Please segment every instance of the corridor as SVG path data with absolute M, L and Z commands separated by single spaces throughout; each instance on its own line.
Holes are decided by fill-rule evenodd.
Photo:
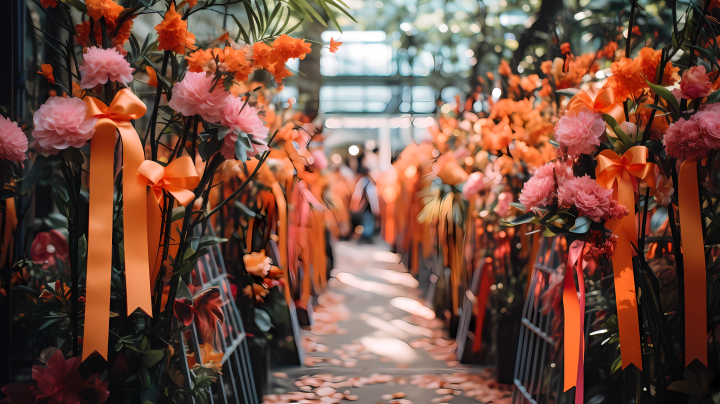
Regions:
M 303 345 L 305 349 L 305 366 L 273 372 L 270 393 L 264 397 L 265 404 L 286 403 L 336 403 L 353 401 L 361 404 L 390 403 L 404 404 L 455 403 L 511 403 L 509 386 L 500 386 L 493 380 L 492 369 L 458 364 L 455 353 L 456 345 L 433 312 L 422 304 L 423 299 L 416 280 L 408 273 L 396 254 L 389 252 L 386 244 L 359 245 L 354 242 L 339 242 L 334 245 L 336 268 L 326 290 L 317 300 L 314 310 L 314 323 L 309 331 L 303 331 Z

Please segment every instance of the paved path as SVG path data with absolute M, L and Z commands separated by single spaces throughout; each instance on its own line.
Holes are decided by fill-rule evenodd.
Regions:
M 510 391 L 492 380 L 491 370 L 462 365 L 455 361 L 455 341 L 450 340 L 431 310 L 424 306 L 415 280 L 385 245 L 359 245 L 354 242 L 339 242 L 334 245 L 336 268 L 328 288 L 318 299 L 314 314 L 315 323 L 310 330 L 302 332 L 306 358 L 304 367 L 284 370 L 273 375 L 271 394 L 265 397 L 265 403 L 355 403 L 372 404 L 376 403 L 419 404 L 444 403 L 460 404 L 481 402 L 486 403 L 510 404 Z

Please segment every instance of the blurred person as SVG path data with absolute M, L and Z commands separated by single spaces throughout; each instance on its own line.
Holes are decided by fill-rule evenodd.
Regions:
M 358 178 L 350 204 L 350 208 L 353 226 L 357 229 L 361 227 L 359 243 L 364 244 L 370 244 L 375 231 L 376 219 L 380 213 L 376 186 L 369 174 L 368 169 L 364 165 L 360 164 L 357 170 Z

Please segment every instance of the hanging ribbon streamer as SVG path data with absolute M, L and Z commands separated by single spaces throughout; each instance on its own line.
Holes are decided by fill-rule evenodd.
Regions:
M 565 272 L 563 295 L 564 319 L 564 391 L 568 391 L 571 387 L 575 387 L 575 403 L 583 403 L 584 389 L 584 349 L 585 345 L 584 336 L 585 292 L 582 264 L 582 252 L 585 245 L 583 241 L 577 240 L 571 244 L 568 254 L 568 260 Z M 579 293 L 576 289 L 573 274 L 573 268 L 576 268 Z
M 150 275 L 151 285 L 154 289 L 157 274 L 161 267 L 160 244 L 160 236 L 162 232 L 162 215 L 161 208 L 164 204 L 164 190 L 171 194 L 180 206 L 185 206 L 193 201 L 195 197 L 193 190 L 198 185 L 200 180 L 191 157 L 183 156 L 170 163 L 165 167 L 153 161 L 144 161 L 138 168 L 139 175 L 145 185 L 151 185 L 151 191 L 154 197 L 147 198 L 147 225 L 149 260 L 153 265 Z M 169 255 L 176 251 L 178 246 L 176 241 L 169 249 Z M 181 227 L 183 221 L 177 221 L 170 227 Z M 173 229 L 171 234 L 178 234 Z M 171 211 L 174 206 L 168 206 Z
M 588 109 L 593 112 L 598 113 L 605 113 L 613 117 L 619 123 L 625 122 L 625 116 L 622 102 L 621 102 L 614 97 L 614 90 L 608 87 L 600 89 L 595 98 L 591 97 L 585 90 L 581 90 L 568 102 L 567 111 L 576 115 L 583 109 Z
M 606 189 L 613 189 L 618 202 L 630 210 L 630 214 L 618 221 L 611 221 L 612 233 L 618 237 L 614 253 L 612 257 L 616 294 L 622 363 L 623 370 L 631 363 L 642 371 L 642 365 L 639 324 L 638 319 L 636 291 L 633 272 L 632 253 L 632 242 L 637 239 L 637 233 L 635 220 L 634 177 L 646 180 L 649 185 L 654 185 L 654 164 L 647 162 L 648 152 L 647 148 L 643 146 L 636 146 L 629 149 L 620 157 L 614 151 L 607 149 L 598 154 L 596 172 L 597 182 Z
M 128 315 L 138 308 L 152 316 L 149 262 L 147 253 L 137 253 L 147 251 L 147 236 L 146 187 L 145 182 L 136 172 L 144 160 L 144 150 L 136 131 L 129 121 L 138 119 L 146 113 L 146 106 L 128 89 L 120 90 L 109 106 L 92 97 L 86 97 L 87 117 L 98 118 L 91 146 L 89 187 L 90 191 L 89 206 L 88 249 L 86 291 L 85 328 L 83 354 L 83 361 L 96 351 L 107 360 L 112 263 L 113 205 L 113 181 L 115 138 L 116 131 L 120 133 L 123 153 L 123 202 L 124 250 L 127 309 Z
M 9 264 L 13 261 L 8 259 L 8 258 L 13 256 L 12 251 L 14 247 L 14 242 L 13 235 L 17 224 L 17 220 L 15 206 L 14 198 L 9 198 L 5 200 L 5 226 L 3 230 L 3 235 L 2 250 L 0 254 L 0 267 L 1 269 L 6 263 Z M 9 290 L 10 285 L 2 285 Z M 7 268 L 5 269 L 9 271 L 11 269 Z
M 486 314 L 487 302 L 491 286 L 494 282 L 492 271 L 492 258 L 489 256 L 483 264 L 480 275 L 481 276 L 476 299 L 477 304 L 476 305 L 477 310 L 476 319 L 476 326 L 472 350 L 473 353 L 481 350 L 482 346 L 482 338 L 485 314 Z
M 680 226 L 682 241 L 682 250 L 685 270 L 684 274 L 685 278 L 685 363 L 687 367 L 696 359 L 708 367 L 707 342 L 706 284 L 706 268 L 704 242 L 701 218 L 697 171 L 697 160 L 688 160 L 682 164 L 678 177 L 678 195 Z
M 540 243 L 541 232 L 538 231 L 532 235 L 531 241 L 532 245 L 530 254 L 527 265 L 527 278 L 525 291 L 524 293 L 526 299 L 531 285 L 533 275 L 535 270 L 535 265 L 539 251 Z

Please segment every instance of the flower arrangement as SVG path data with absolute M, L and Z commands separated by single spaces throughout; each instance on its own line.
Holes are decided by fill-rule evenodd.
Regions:
M 32 126 L 26 127 L 0 116 L 0 158 L 5 186 L 2 200 L 3 262 L 12 259 L 12 237 L 7 236 L 15 223 L 14 200 L 22 194 L 34 195 L 38 186 L 51 186 L 51 198 L 59 212 L 42 219 L 42 231 L 35 233 L 29 258 L 16 257 L 11 285 L 3 284 L 5 294 L 10 286 L 28 296 L 16 313 L 39 347 L 52 346 L 55 353 L 46 356 L 47 367 L 32 368 L 36 386 L 13 384 L 3 387 L 8 402 L 179 402 L 190 398 L 208 403 L 208 387 L 220 376 L 224 354 L 217 327 L 232 328 L 224 322 L 222 291 L 207 286 L 201 258 L 228 239 L 208 234 L 208 227 L 221 228 L 214 216 L 259 190 L 270 191 L 274 206 L 264 205 L 243 233 L 248 248 L 240 251 L 241 274 L 251 280 L 250 294 L 260 300 L 274 287 L 288 288 L 288 233 L 280 234 L 282 257 L 266 258 L 264 249 L 254 247 L 251 240 L 260 230 L 266 239 L 279 232 L 274 223 L 288 213 L 283 187 L 294 182 L 292 172 L 273 173 L 266 165 L 271 154 L 280 152 L 273 143 L 281 128 L 295 132 L 302 126 L 289 119 L 290 109 L 277 117 L 270 83 L 248 83 L 254 70 L 271 72 L 277 85 L 293 73 L 284 66 L 289 59 L 304 58 L 311 50 L 310 42 L 288 36 L 300 25 L 286 26 L 295 4 L 272 3 L 272 14 L 257 4 L 245 9 L 251 26 L 243 26 L 235 16 L 237 35 L 233 41 L 228 33 L 208 43 L 200 43 L 188 26 L 188 16 L 234 2 L 163 1 L 150 8 L 146 4 L 125 8 L 113 0 L 60 1 L 44 0 L 37 5 L 72 38 L 66 43 L 44 36 L 58 57 L 43 65 L 40 74 L 64 94 L 50 97 L 34 112 Z M 161 8 L 163 19 L 142 42 L 131 29 L 135 20 Z M 292 147 L 295 167 L 312 167 L 309 139 L 299 151 Z M 190 328 L 197 327 L 202 349 L 187 356 Z M 154 94 L 147 107 L 134 90 L 147 87 Z M 78 369 L 92 369 L 93 376 L 85 380 Z M 332 4 L 335 9 L 351 17 L 345 8 Z

